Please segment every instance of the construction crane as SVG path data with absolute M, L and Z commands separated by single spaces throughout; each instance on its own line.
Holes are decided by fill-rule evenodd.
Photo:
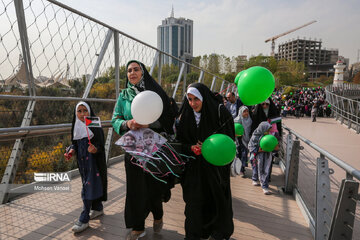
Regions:
M 283 33 L 270 38 L 266 40 L 265 41 L 266 44 L 267 42 L 271 41 L 271 56 L 274 56 L 275 54 L 275 40 L 278 39 L 278 38 L 293 32 L 298 30 L 309 25 L 314 23 L 318 21 L 314 20 L 310 22 L 298 27 Z

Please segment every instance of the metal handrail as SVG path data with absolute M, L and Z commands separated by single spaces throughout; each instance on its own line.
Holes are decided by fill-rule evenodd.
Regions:
M 37 137 L 49 135 L 54 135 L 68 133 L 70 132 L 72 124 L 71 123 L 67 123 L 65 124 L 61 124 L 43 125 L 23 127 L 4 128 L 0 128 L 0 142 L 3 141 L 8 141 L 18 139 L 22 139 L 32 137 Z M 103 128 L 108 128 L 112 127 L 111 122 L 111 120 L 107 120 L 105 121 L 101 121 L 102 127 Z
M 10 95 L 0 94 L 0 101 L 1 99 L 8 100 L 36 100 L 43 101 L 47 100 L 54 101 L 81 101 L 85 100 L 91 102 L 116 102 L 116 99 L 108 99 L 94 98 L 90 98 L 70 97 L 62 97 L 42 96 L 26 96 L 14 95 Z
M 353 176 L 357 179 L 360 180 L 360 171 L 356 169 L 330 153 L 327 151 L 323 149 L 308 139 L 307 139 L 291 129 L 284 124 L 282 124 L 282 127 L 288 131 L 290 133 L 294 135 L 301 140 L 318 152 L 323 155 L 338 166 L 344 170 L 349 174 Z

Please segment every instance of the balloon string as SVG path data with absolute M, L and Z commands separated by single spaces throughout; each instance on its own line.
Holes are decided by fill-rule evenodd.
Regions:
M 178 162 L 180 164 L 182 164 L 173 151 L 173 149 L 171 149 L 171 145 L 170 147 L 166 142 L 164 146 L 168 148 L 169 149 L 171 153 Z
M 228 118 L 222 125 L 221 124 L 219 128 L 214 131 L 211 135 L 215 134 L 225 126 L 227 122 L 233 119 L 231 116 L 230 118 Z
M 179 177 L 178 175 L 173 172 L 166 162 L 162 159 L 160 160 L 164 162 L 166 166 L 169 170 L 174 176 Z M 158 155 L 158 153 L 155 154 Z
M 150 164 L 156 168 L 158 171 L 159 169 L 159 174 L 161 173 L 160 169 L 157 166 L 157 165 L 147 159 L 147 158 L 151 158 L 150 156 L 147 155 L 140 159 L 142 160 L 148 164 Z M 144 170 L 150 173 L 155 173 L 153 172 L 152 172 L 146 168 L 144 166 L 133 161 L 132 160 L 135 159 L 136 161 L 136 158 L 132 157 L 131 159 L 131 162 L 140 167 Z M 152 157 L 154 159 L 159 160 L 164 162 L 167 167 L 171 172 L 174 175 L 177 177 L 180 177 L 174 173 L 169 167 L 165 161 L 159 156 L 158 154 L 159 158 Z M 170 172 L 167 172 L 162 175 L 159 176 L 162 177 L 167 176 Z M 167 158 L 169 162 L 171 162 L 170 159 Z M 175 166 L 177 165 L 172 164 Z
M 162 158 L 165 158 L 171 165 L 176 166 L 181 165 L 180 163 L 178 164 L 172 162 L 171 159 L 166 156 L 166 154 L 159 150 L 156 154 L 157 155 L 158 155 L 163 162 L 165 162 L 165 164 L 169 164 L 163 160 L 165 159 Z M 163 157 L 160 156 L 160 152 L 163 156 Z
M 149 173 L 154 177 L 159 180 L 165 183 L 167 182 L 160 179 L 159 179 L 153 174 L 157 174 L 153 172 L 149 170 L 149 169 L 138 163 L 133 161 L 132 159 L 137 159 L 133 157 L 132 156 L 131 163 L 133 164 L 140 167 L 141 168 L 145 171 Z M 168 173 L 164 173 L 164 174 L 159 176 L 159 177 L 163 177 L 168 175 L 171 172 L 166 172 Z M 144 160 L 147 163 L 149 163 L 157 168 L 158 169 L 156 166 L 157 165 L 155 165 L 148 161 Z
M 233 85 L 237 86 L 236 85 L 232 83 L 230 84 L 229 85 L 229 86 L 220 92 L 216 94 L 216 96 L 219 95 L 223 94 L 223 93 L 229 89 L 232 85 Z

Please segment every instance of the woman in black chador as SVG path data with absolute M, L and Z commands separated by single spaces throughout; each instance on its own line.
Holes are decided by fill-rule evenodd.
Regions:
M 194 156 L 186 164 L 184 175 L 182 180 L 183 198 L 186 204 L 185 209 L 185 231 L 187 240 L 192 239 L 208 238 L 215 239 L 229 239 L 233 232 L 234 228 L 233 222 L 232 201 L 230 185 L 230 164 L 223 166 L 216 166 L 207 162 L 201 154 L 201 145 L 204 140 L 211 135 L 217 133 L 225 134 L 234 139 L 235 134 L 233 118 L 229 112 L 212 92 L 204 85 L 200 83 L 196 83 L 189 86 L 180 111 L 180 120 L 176 135 L 182 144 L 182 150 L 184 154 Z

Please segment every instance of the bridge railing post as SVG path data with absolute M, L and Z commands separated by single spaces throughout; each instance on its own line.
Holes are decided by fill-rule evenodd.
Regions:
M 325 159 L 324 155 L 320 154 L 320 158 L 317 158 L 316 186 L 316 198 L 315 207 L 316 211 L 315 232 L 315 240 L 325 239 L 323 240 L 328 239 L 331 221 L 332 211 L 330 183 L 328 160 Z
M 24 10 L 23 1 L 14 1 L 14 3 L 19 32 L 22 51 L 23 56 L 23 60 L 25 64 L 25 71 L 26 77 L 28 84 L 29 96 L 35 96 L 36 92 L 34 84 L 34 80 L 31 61 L 30 51 L 30 47 L 28 39 L 27 28 Z M 9 158 L 2 178 L 0 184 L 0 204 L 6 203 L 9 198 L 9 184 L 13 183 L 14 179 L 15 179 L 17 170 L 22 152 L 25 143 L 25 139 L 17 139 L 14 144 Z M 27 103 L 28 104 L 22 120 L 21 127 L 29 126 L 31 122 L 36 102 L 32 100 Z
M 285 164 L 285 190 L 287 184 L 286 184 L 289 180 L 289 171 L 290 167 L 291 153 L 293 146 L 293 140 L 291 132 L 289 132 L 289 133 L 286 137 L 286 146 L 284 150 L 285 150 L 284 154 Z
M 342 239 L 351 240 L 353 234 L 354 222 L 356 214 L 356 203 L 359 198 L 358 192 L 359 188 L 359 183 L 353 180 L 343 179 L 340 188 L 339 193 L 332 218 L 331 226 L 328 240 L 333 240 Z
M 300 141 L 296 138 L 293 142 L 290 138 L 292 145 L 290 142 L 289 150 L 290 151 L 286 153 L 287 158 L 286 169 L 285 188 L 285 192 L 288 193 L 292 193 L 294 188 L 296 187 L 298 178 L 299 160 L 300 148 L 301 150 Z

